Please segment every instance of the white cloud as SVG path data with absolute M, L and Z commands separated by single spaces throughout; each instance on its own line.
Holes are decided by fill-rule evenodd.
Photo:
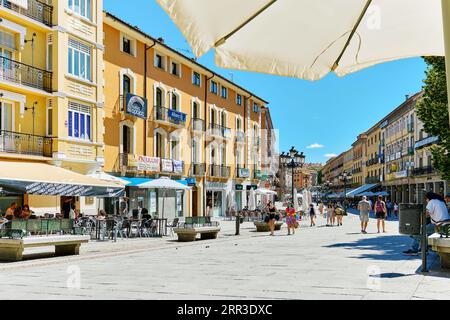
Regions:
M 333 158 L 338 156 L 335 154 L 325 154 L 325 157 L 329 158 Z
M 324 145 L 322 145 L 318 143 L 315 143 L 307 147 L 307 149 L 317 149 L 324 148 Z

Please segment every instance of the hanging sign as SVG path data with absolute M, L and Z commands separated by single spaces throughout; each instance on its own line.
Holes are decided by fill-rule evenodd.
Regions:
M 173 172 L 178 173 L 183 173 L 183 162 L 181 161 L 176 160 L 172 160 L 173 166 Z
M 161 160 L 161 171 L 164 172 L 173 172 L 173 164 L 172 160 L 162 159 Z
M 147 119 L 147 99 L 143 98 L 139 96 L 128 93 L 127 92 L 126 99 L 126 113 L 133 116 L 144 119 Z

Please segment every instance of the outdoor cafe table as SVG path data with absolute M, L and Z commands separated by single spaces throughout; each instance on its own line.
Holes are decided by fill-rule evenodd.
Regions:
M 168 220 L 167 218 L 161 219 L 163 218 L 154 218 L 156 219 L 151 219 L 151 221 L 156 221 L 156 230 L 155 234 L 160 237 L 168 235 L 167 234 L 167 224 Z M 108 218 L 106 220 L 100 221 L 95 220 L 95 234 L 94 238 L 98 240 L 99 238 L 100 240 L 101 233 L 101 229 L 102 223 L 106 223 L 107 225 L 107 231 L 112 230 L 113 226 L 113 223 L 114 219 Z M 131 234 L 131 225 L 137 222 L 139 226 L 140 225 L 144 219 L 128 219 L 127 221 L 129 222 L 127 230 L 127 234 L 130 238 Z

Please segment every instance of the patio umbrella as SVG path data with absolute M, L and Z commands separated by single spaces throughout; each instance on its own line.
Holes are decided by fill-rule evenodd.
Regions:
M 191 188 L 169 178 L 165 177 L 161 177 L 161 178 L 153 180 L 149 182 L 139 185 L 139 188 L 146 189 L 154 189 L 163 190 L 163 203 L 162 218 L 164 218 L 165 203 L 166 191 L 169 190 L 190 190 Z
M 122 179 L 106 173 L 104 172 L 96 172 L 98 173 L 89 174 L 88 176 L 101 180 L 109 182 L 113 182 L 118 184 L 126 186 L 126 185 L 130 184 L 130 182 L 126 180 Z
M 450 67 L 450 1 L 446 0 L 323 0 L 319 1 L 303 0 L 254 0 L 250 1 L 234 0 L 157 0 L 185 36 L 197 58 L 214 48 L 216 64 L 221 67 L 266 73 L 312 80 L 319 80 L 333 70 L 339 77 L 381 63 L 404 58 L 422 56 L 442 56 L 446 54 Z
M 235 195 L 233 191 L 228 194 L 228 210 L 231 211 L 235 211 L 236 207 Z

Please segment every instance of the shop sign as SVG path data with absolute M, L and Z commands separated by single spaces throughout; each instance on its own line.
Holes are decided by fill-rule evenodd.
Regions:
M 226 184 L 218 182 L 206 181 L 205 185 L 206 189 L 226 189 Z
M 160 158 L 155 157 L 139 156 L 138 157 L 138 163 L 137 167 L 139 171 L 146 171 L 159 172 L 160 170 Z
M 173 166 L 173 171 L 176 173 L 183 173 L 183 162 L 181 161 L 176 160 L 172 160 Z
M 169 109 L 168 112 L 168 117 L 173 120 L 181 122 L 186 122 L 186 114 L 180 112 L 175 110 Z
M 406 178 L 408 175 L 408 171 L 406 170 L 404 171 L 402 171 L 395 173 L 395 177 L 398 179 L 399 178 Z
M 161 171 L 164 172 L 173 172 L 173 164 L 172 160 L 162 159 L 161 160 Z
M 241 184 L 236 184 L 235 186 L 235 190 L 238 191 L 243 191 L 244 189 L 243 185 Z
M 188 186 L 196 186 L 196 179 L 194 178 L 188 178 L 186 179 Z
M 238 171 L 238 176 L 241 178 L 249 178 L 250 174 L 250 170 L 245 168 L 239 168 Z
M 133 116 L 144 119 L 147 119 L 147 99 L 144 98 L 130 93 L 127 93 L 126 98 L 126 113 Z

